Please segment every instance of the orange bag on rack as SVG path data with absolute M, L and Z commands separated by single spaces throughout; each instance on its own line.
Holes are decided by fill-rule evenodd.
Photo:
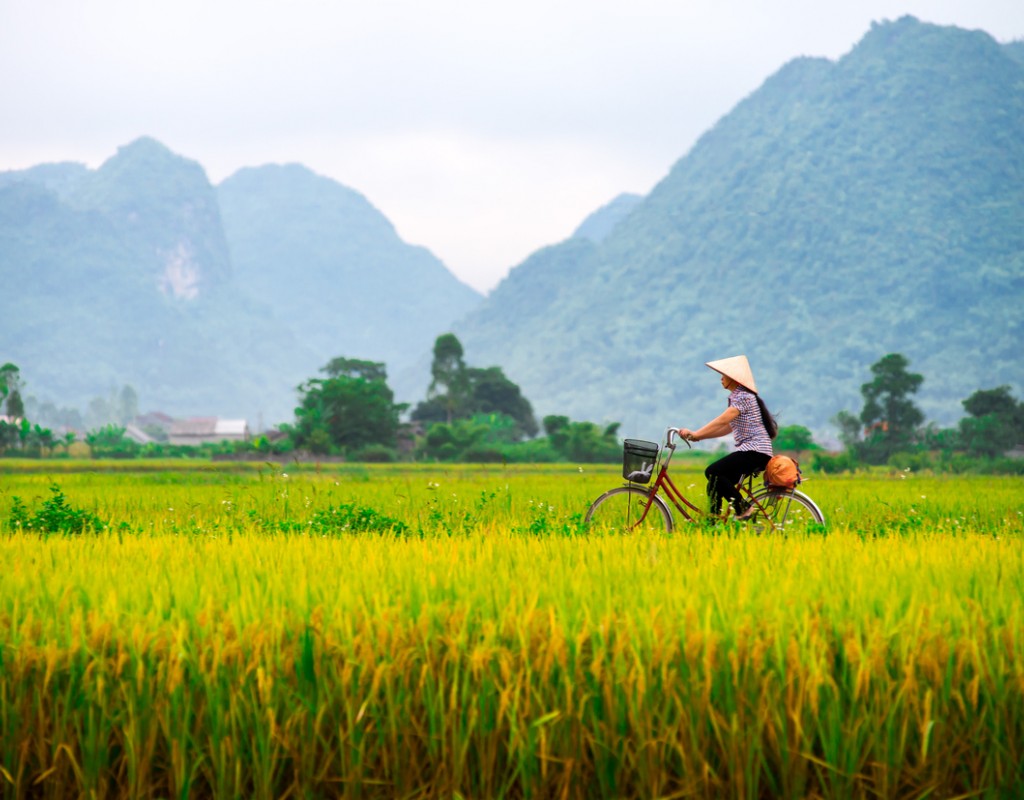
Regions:
M 764 483 L 767 488 L 774 489 L 794 489 L 802 480 L 802 476 L 798 462 L 793 458 L 783 455 L 776 455 L 770 459 L 764 471 Z

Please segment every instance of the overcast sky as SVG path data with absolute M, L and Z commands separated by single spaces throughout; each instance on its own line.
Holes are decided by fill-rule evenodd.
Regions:
M 145 134 L 203 165 L 214 184 L 244 166 L 297 161 L 362 193 L 394 223 L 403 240 L 428 247 L 463 281 L 486 292 L 532 251 L 568 237 L 585 216 L 622 192 L 647 193 L 708 128 L 789 59 L 802 55 L 841 57 L 878 21 L 911 14 L 924 21 L 985 30 L 1001 42 L 1024 38 L 1024 0 L 616 0 L 518 0 L 514 2 L 431 0 L 0 0 L 0 171 L 68 159 L 97 167 L 121 146 Z

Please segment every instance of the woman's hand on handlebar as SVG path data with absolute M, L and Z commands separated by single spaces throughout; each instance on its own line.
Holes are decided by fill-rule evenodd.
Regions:
M 690 447 L 690 443 L 692 434 L 688 429 L 682 428 L 674 428 L 670 427 L 668 430 L 667 442 L 669 446 L 674 448 L 673 437 L 676 436 Z

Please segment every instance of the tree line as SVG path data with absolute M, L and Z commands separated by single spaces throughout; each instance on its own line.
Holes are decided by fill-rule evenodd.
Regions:
M 1024 443 L 1024 404 L 1016 399 L 1008 385 L 976 391 L 962 401 L 966 415 L 951 429 L 925 423 L 925 416 L 912 400 L 924 381 L 924 376 L 909 371 L 910 362 L 903 354 L 890 353 L 871 366 L 872 378 L 861 386 L 863 406 L 859 414 L 841 410 L 832 420 L 840 432 L 843 452 L 837 455 L 817 454 L 814 463 L 816 467 L 828 471 L 851 470 L 863 465 L 877 465 L 945 471 L 1002 471 L 1024 474 L 1024 458 L 1008 458 L 1010 451 Z
M 463 346 L 455 335 L 449 332 L 435 339 L 431 369 L 431 381 L 424 400 L 410 410 L 408 423 L 401 420 L 409 405 L 395 403 L 383 363 L 337 358 L 321 369 L 327 377 L 310 379 L 299 387 L 301 398 L 294 425 L 281 426 L 288 437 L 278 445 L 323 455 L 340 454 L 357 460 L 380 461 L 401 457 L 422 460 L 478 462 L 582 462 L 615 461 L 621 456 L 617 424 L 603 426 L 558 415 L 547 416 L 538 425 L 530 402 L 499 366 L 479 367 L 466 364 Z M 538 437 L 542 426 L 545 436 Z
M 450 332 L 436 338 L 426 398 L 414 406 L 395 402 L 384 363 L 338 356 L 321 369 L 322 377 L 312 377 L 298 387 L 299 401 L 293 422 L 281 425 L 277 436 L 260 435 L 250 441 L 198 447 L 201 455 L 253 453 L 287 455 L 335 456 L 355 461 L 428 460 L 450 462 L 614 462 L 622 458 L 618 423 L 603 425 L 559 415 L 545 416 L 538 425 L 530 402 L 498 366 L 480 367 L 467 364 L 460 340 Z M 890 353 L 871 366 L 871 379 L 862 385 L 863 406 L 859 413 L 843 410 L 833 417 L 843 449 L 840 453 L 825 452 L 805 426 L 780 427 L 775 450 L 811 455 L 811 468 L 833 472 L 887 464 L 895 467 L 957 471 L 998 471 L 1024 473 L 1024 459 L 1007 457 L 1008 452 L 1024 442 L 1024 406 L 1006 385 L 976 391 L 962 402 L 966 414 L 955 427 L 946 429 L 928 423 L 913 399 L 925 378 L 909 370 L 909 360 L 900 353 Z M 8 363 L 0 367 L 0 399 L 6 418 L 0 421 L 0 452 L 39 456 L 66 454 L 75 438 L 74 432 L 60 437 L 25 418 L 24 384 L 18 366 Z M 125 437 L 125 428 L 114 421 L 90 430 L 84 438 L 94 456 L 173 456 L 194 454 L 197 448 L 159 443 L 140 445 Z M 137 411 L 137 397 L 131 387 L 90 404 L 91 417 L 118 420 Z

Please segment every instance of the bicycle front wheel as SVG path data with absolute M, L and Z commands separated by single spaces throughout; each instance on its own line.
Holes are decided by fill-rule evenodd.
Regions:
M 759 525 L 765 528 L 781 530 L 806 528 L 810 524 L 824 525 L 824 516 L 818 507 L 807 495 L 795 490 L 778 490 L 762 489 L 754 494 L 753 499 L 760 508 L 751 519 L 755 526 Z
M 652 498 L 648 491 L 634 486 L 623 486 L 610 490 L 599 497 L 591 506 L 584 520 L 589 525 L 605 529 L 627 532 L 671 532 L 673 525 L 672 513 L 662 498 L 656 495 Z

